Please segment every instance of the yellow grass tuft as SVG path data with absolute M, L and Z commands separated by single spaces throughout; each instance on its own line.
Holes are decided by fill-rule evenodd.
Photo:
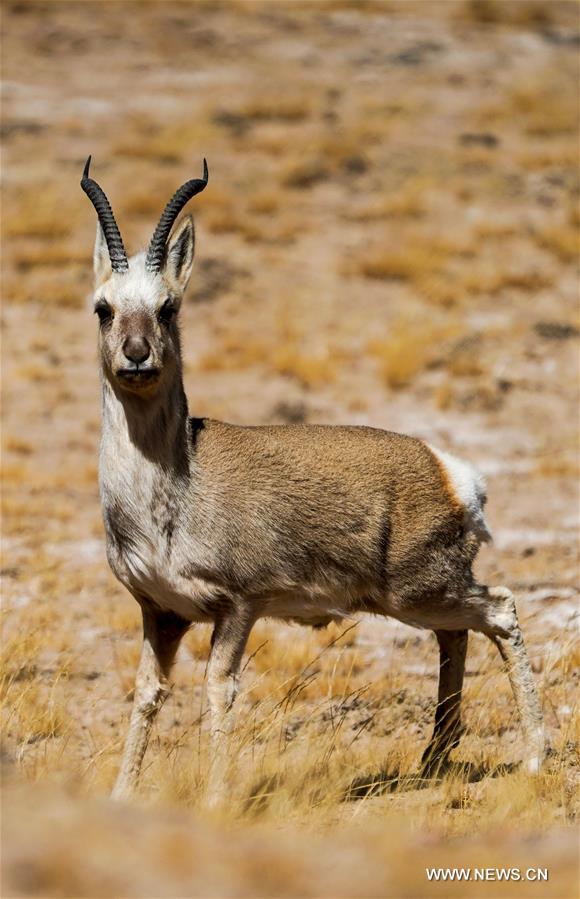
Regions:
M 464 0 L 456 5 L 455 14 L 458 18 L 483 25 L 506 25 L 524 28 L 546 28 L 554 23 L 554 16 L 550 7 L 542 0 Z
M 268 215 L 277 213 L 281 210 L 282 197 L 279 191 L 272 189 L 268 189 L 264 188 L 251 195 L 248 201 L 247 206 L 248 212 L 260 215 Z
M 502 291 L 511 289 L 527 292 L 536 292 L 550 286 L 553 282 L 552 276 L 534 267 L 525 269 L 521 268 L 504 268 L 497 266 L 476 266 L 463 273 L 459 281 L 459 290 L 468 295 L 474 295 L 487 294 L 492 296 L 497 295 Z
M 220 135 L 218 129 L 202 116 L 179 124 L 160 125 L 155 120 L 136 118 L 129 122 L 123 130 L 122 136 L 115 141 L 112 148 L 113 154 L 129 159 L 147 161 L 167 165 L 175 165 L 185 159 L 191 160 L 192 148 L 213 144 Z M 202 164 L 200 158 L 194 162 L 198 167 Z M 189 177 L 196 177 L 195 172 Z
M 551 225 L 540 229 L 534 235 L 536 241 L 540 247 L 547 250 L 555 255 L 559 261 L 565 264 L 575 262 L 580 258 L 580 232 L 577 228 L 565 225 Z
M 259 92 L 245 100 L 235 108 L 235 114 L 245 119 L 256 122 L 279 121 L 289 124 L 301 122 L 313 113 L 313 93 L 305 89 L 287 93 L 270 93 L 262 88 Z
M 504 98 L 484 107 L 479 111 L 478 116 L 482 123 L 501 125 L 515 125 L 532 137 L 548 139 L 553 139 L 578 133 L 579 115 L 575 86 L 571 79 L 562 81 L 560 74 L 549 67 L 512 86 Z
M 72 266 L 87 266 L 91 260 L 86 250 L 82 250 L 73 246 L 69 243 L 57 243 L 48 241 L 39 246 L 15 248 L 13 259 L 18 270 L 25 273 L 34 268 L 68 269 Z
M 417 276 L 415 281 L 417 293 L 431 304 L 445 308 L 454 306 L 461 302 L 463 294 L 458 277 L 442 273 L 431 275 Z
M 441 275 L 446 269 L 446 262 L 455 255 L 471 254 L 472 250 L 465 242 L 432 236 L 426 236 L 410 233 L 407 240 L 404 235 L 394 240 L 392 235 L 387 233 L 384 237 L 381 245 L 377 244 L 347 263 L 345 270 L 347 274 L 359 274 L 367 278 L 377 280 L 396 280 L 416 282 L 430 276 Z
M 429 366 L 442 351 L 442 343 L 449 340 L 457 334 L 458 329 L 457 325 L 447 324 L 433 324 L 401 319 L 390 328 L 388 337 L 384 339 L 372 339 L 367 345 L 368 352 L 378 360 L 380 374 L 390 388 L 399 389 L 408 386 L 419 373 Z
M 272 357 L 273 368 L 278 372 L 283 375 L 295 378 L 306 387 L 311 388 L 318 387 L 334 382 L 337 374 L 336 361 L 328 353 L 324 353 L 316 355 L 304 353 L 295 346 L 291 344 L 282 346 L 275 350 Z
M 42 278 L 41 283 L 37 283 L 29 274 L 25 278 L 21 274 L 7 276 L 4 280 L 4 290 L 6 299 L 11 303 L 18 304 L 31 304 L 39 302 L 44 306 L 56 306 L 68 309 L 82 310 L 90 287 L 85 259 L 85 266 L 72 266 L 57 267 L 41 265 L 39 269 Z M 36 272 L 36 265 L 32 271 Z
M 390 195 L 386 193 L 378 198 L 374 197 L 365 204 L 346 214 L 348 219 L 359 222 L 376 221 L 383 221 L 391 219 L 419 219 L 425 216 L 427 209 L 428 192 L 432 186 L 432 181 L 426 177 L 415 177 L 406 182 L 398 191 Z
M 578 127 L 578 109 L 575 94 L 571 91 L 562 90 L 560 86 L 552 85 L 532 85 L 514 89 L 510 99 L 510 107 L 518 122 L 523 119 L 527 133 L 537 137 L 551 137 L 559 135 L 577 133 Z
M 328 163 L 325 159 L 318 157 L 311 157 L 309 158 L 296 160 L 292 159 L 284 163 L 280 168 L 279 176 L 281 185 L 286 188 L 305 189 L 309 188 L 327 179 L 331 173 L 331 169 Z
M 16 435 L 9 435 L 5 438 L 4 445 L 6 450 L 15 454 L 27 456 L 32 454 L 35 450 L 34 446 L 27 440 Z
M 28 237 L 53 241 L 55 237 L 65 237 L 69 235 L 74 223 L 76 210 L 72 208 L 68 194 L 60 193 L 55 186 L 31 184 L 18 190 L 12 190 L 6 194 L 4 202 L 3 219 L 3 233 L 10 238 Z
M 219 347 L 202 355 L 197 362 L 196 366 L 199 370 L 208 372 L 227 371 L 245 369 L 262 361 L 265 357 L 267 350 L 266 346 L 260 341 L 253 339 L 248 335 L 233 332 L 224 334 L 219 343 Z
M 539 458 L 536 464 L 535 469 L 538 474 L 543 477 L 554 478 L 573 478 L 578 479 L 580 472 L 580 460 L 576 452 L 566 451 L 557 448 L 554 452 L 543 456 Z

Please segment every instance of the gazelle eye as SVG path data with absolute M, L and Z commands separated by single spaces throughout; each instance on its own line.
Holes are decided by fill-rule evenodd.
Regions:
M 167 325 L 170 323 L 177 311 L 173 304 L 172 299 L 167 299 L 161 307 L 158 312 L 158 318 L 161 323 Z
M 101 326 L 106 324 L 112 321 L 113 317 L 113 311 L 110 305 L 106 301 L 102 300 L 95 305 L 95 313 L 98 315 Z

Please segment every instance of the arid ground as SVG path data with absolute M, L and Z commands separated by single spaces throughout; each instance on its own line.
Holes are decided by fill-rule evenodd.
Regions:
M 430 2 L 32 2 L 4 3 L 3 202 L 3 833 L 3 896 L 394 897 L 467 896 L 574 897 L 577 893 L 577 711 L 578 319 L 578 8 L 575 3 L 479 0 Z M 480 579 L 515 590 L 554 750 L 544 772 L 534 779 L 516 767 L 523 748 L 507 679 L 492 645 L 476 635 L 470 639 L 465 697 L 466 734 L 447 777 L 427 783 L 414 776 L 434 717 L 438 656 L 433 635 L 372 617 L 319 632 L 269 621 L 257 625 L 250 641 L 240 697 L 235 783 L 226 809 L 210 816 L 200 802 L 208 749 L 204 675 L 209 628 L 192 628 L 174 667 L 175 690 L 156 726 L 138 803 L 114 806 L 107 798 L 119 761 L 140 642 L 139 608 L 107 570 L 97 487 L 99 408 L 96 325 L 90 305 L 95 214 L 78 185 L 89 152 L 95 175 L 109 195 L 130 252 L 143 248 L 170 193 L 209 162 L 210 186 L 192 205 L 197 227 L 197 264 L 182 323 L 190 413 L 243 423 L 308 422 L 368 424 L 411 433 L 475 462 L 487 476 L 494 545 L 483 549 L 477 564 Z M 549 867 L 549 882 L 428 883 L 424 866 Z

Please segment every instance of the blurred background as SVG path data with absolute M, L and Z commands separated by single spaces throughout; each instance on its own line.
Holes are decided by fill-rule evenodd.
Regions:
M 566 0 L 328 0 L 324 2 L 40 2 L 13 0 L 4 4 L 3 197 L 3 753 L 6 791 L 4 895 L 370 896 L 473 895 L 469 885 L 427 885 L 416 855 L 460 866 L 477 857 L 486 864 L 551 863 L 549 884 L 505 884 L 501 895 L 567 896 L 575 894 L 574 785 L 579 768 L 574 726 L 579 654 L 576 638 L 578 467 L 578 6 Z M 547 772 L 533 782 L 520 771 L 498 778 L 498 763 L 518 759 L 517 721 L 500 663 L 481 641 L 471 641 L 466 702 L 468 733 L 458 756 L 478 766 L 418 792 L 409 780 L 431 728 L 438 656 L 432 636 L 374 618 L 319 634 L 265 621 L 253 633 L 242 701 L 247 729 L 240 731 L 240 779 L 229 817 L 208 823 L 198 805 L 205 741 L 203 675 L 210 633 L 195 627 L 175 667 L 176 690 L 158 724 L 141 798 L 149 813 L 111 808 L 105 799 L 118 763 L 140 643 L 139 610 L 106 569 L 97 486 L 99 406 L 95 324 L 90 307 L 95 213 L 78 185 L 89 152 L 131 254 L 145 247 L 166 200 L 209 159 L 210 187 L 189 205 L 197 227 L 197 260 L 182 321 L 189 412 L 244 424 L 310 422 L 366 424 L 409 432 L 469 458 L 488 478 L 494 547 L 481 552 L 479 575 L 516 590 L 555 750 Z M 391 773 L 391 787 L 360 802 L 342 802 L 349 781 L 377 769 Z M 140 835 L 137 847 L 126 849 L 125 827 Z M 231 856 L 218 850 L 230 827 Z

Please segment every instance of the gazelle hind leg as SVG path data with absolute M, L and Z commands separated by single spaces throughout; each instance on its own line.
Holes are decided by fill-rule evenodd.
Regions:
M 534 679 L 517 615 L 514 597 L 510 590 L 504 587 L 488 588 L 488 602 L 486 613 L 488 628 L 483 631 L 496 646 L 505 662 L 516 705 L 521 721 L 526 743 L 525 765 L 532 774 L 538 772 L 546 756 L 547 748 L 543 717 Z
M 222 800 L 226 791 L 231 761 L 231 738 L 234 725 L 233 706 L 238 691 L 240 663 L 254 619 L 246 611 L 233 608 L 217 618 L 212 638 L 212 645 L 207 674 L 207 691 L 210 715 L 211 737 L 211 757 L 209 769 L 207 797 L 208 805 L 213 806 L 218 805 Z
M 153 722 L 170 691 L 168 679 L 178 646 L 189 625 L 185 620 L 172 613 L 158 610 L 149 603 L 141 602 L 143 620 L 143 645 L 136 680 L 132 712 L 119 773 L 111 797 L 116 800 L 129 799 L 136 789 Z
M 423 769 L 426 775 L 435 774 L 445 768 L 448 762 L 450 752 L 458 745 L 462 732 L 460 709 L 468 638 L 467 630 L 434 631 L 439 644 L 440 660 L 438 698 L 435 714 L 435 724 L 432 737 L 422 757 Z

